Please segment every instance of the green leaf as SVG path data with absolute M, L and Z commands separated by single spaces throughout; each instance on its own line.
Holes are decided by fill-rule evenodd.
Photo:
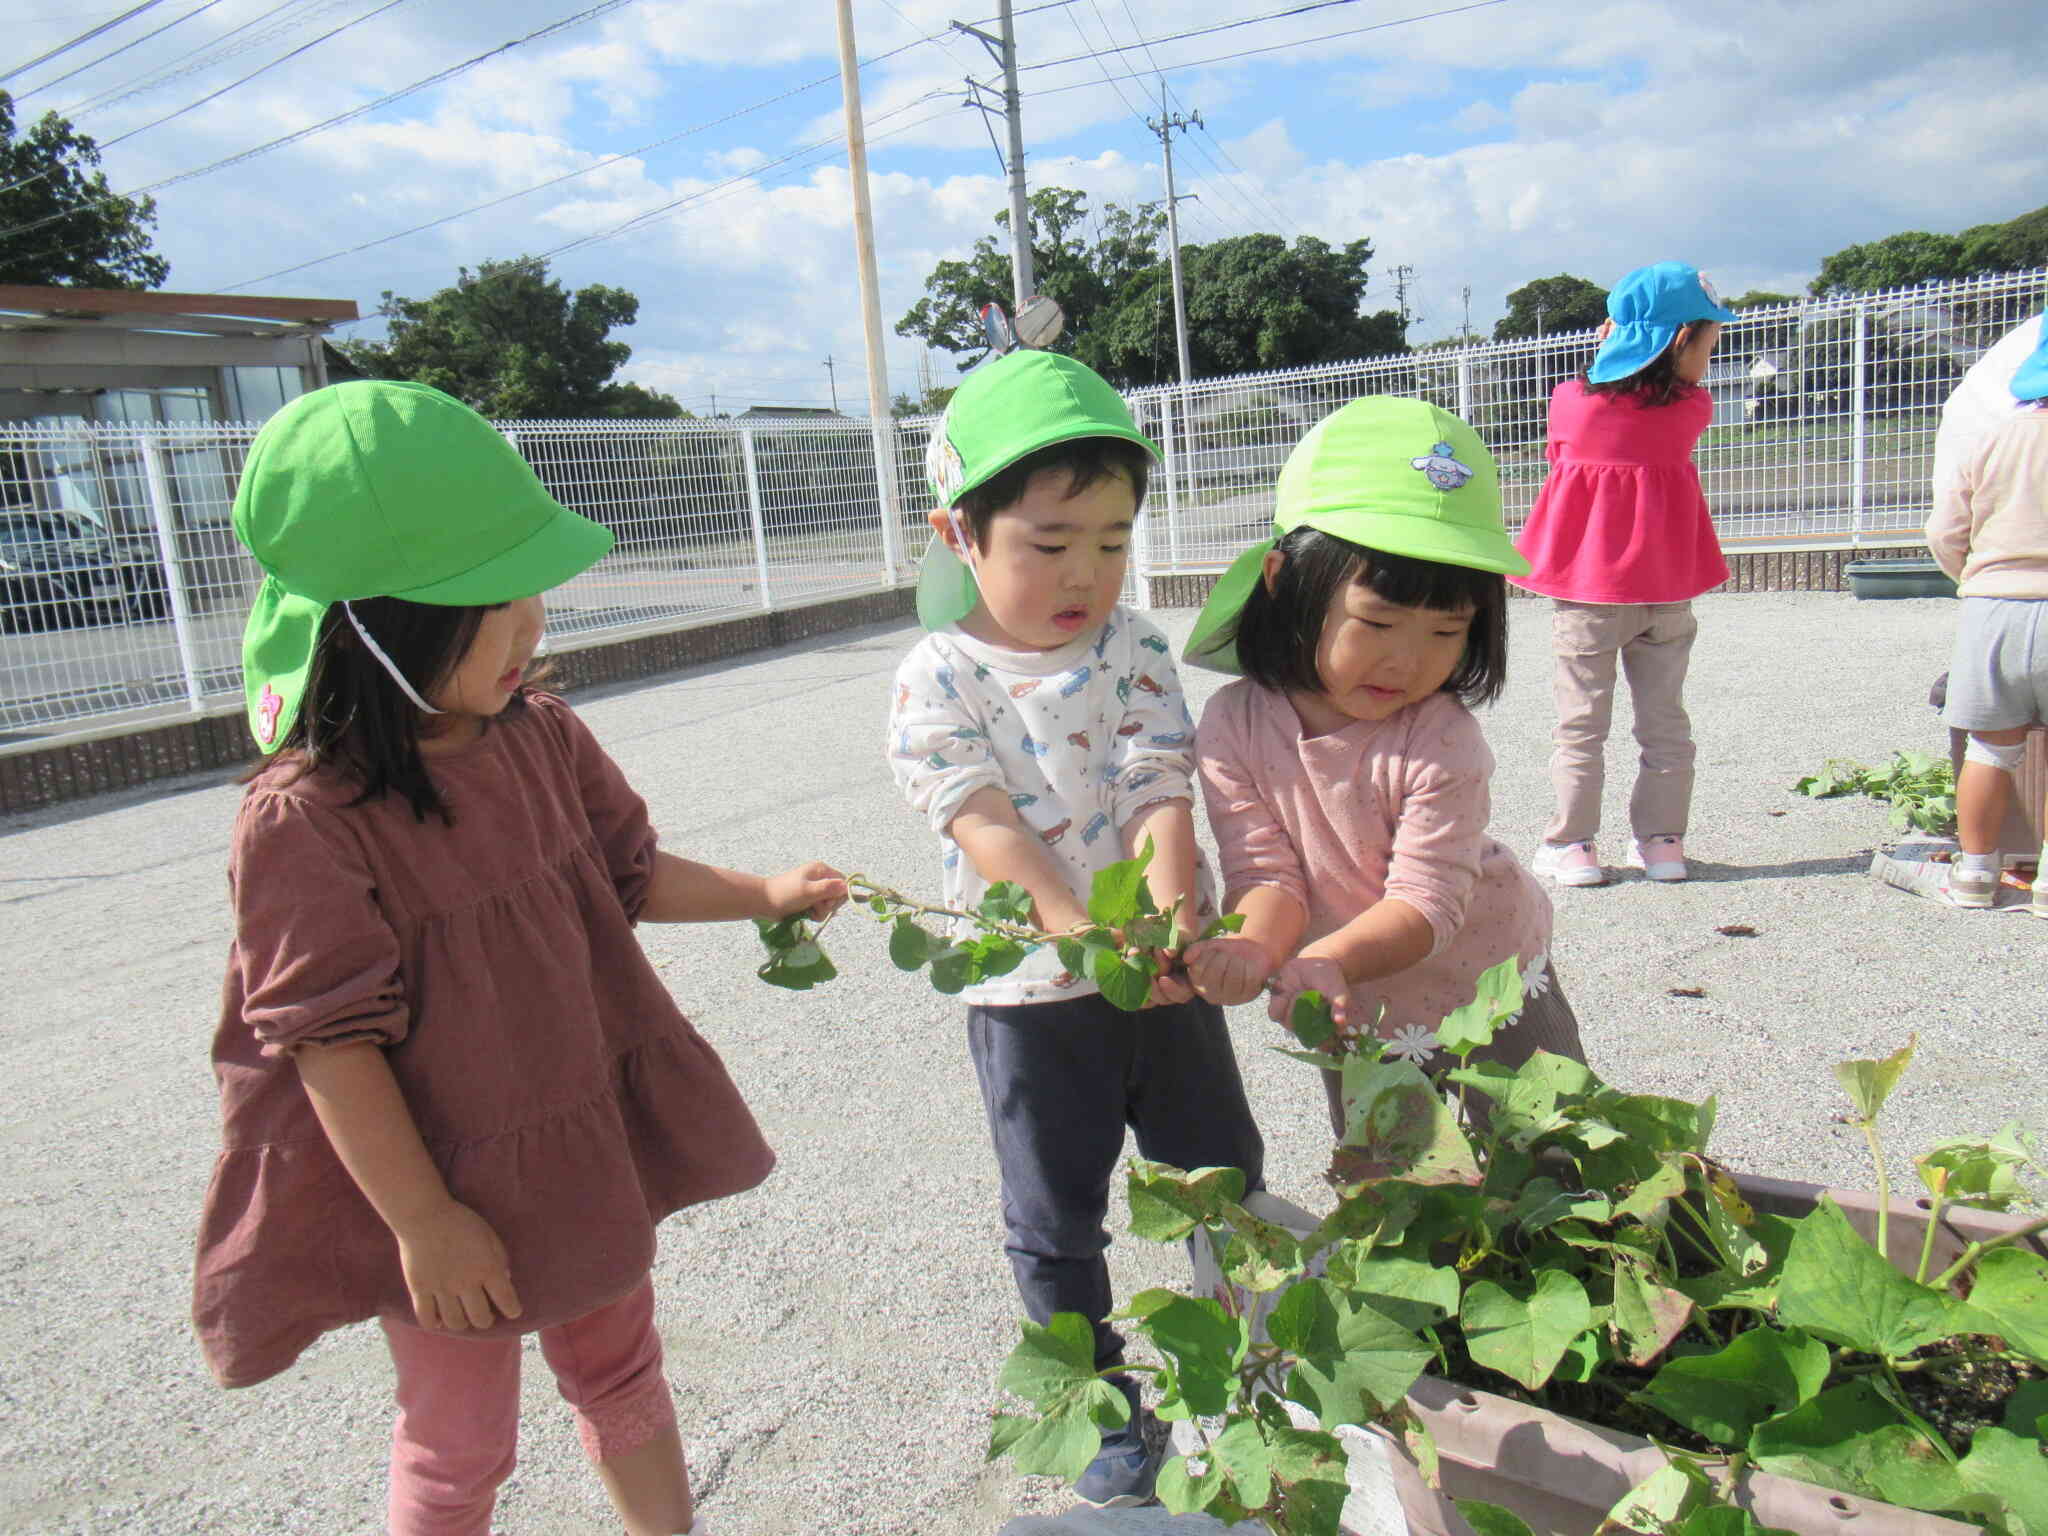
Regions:
M 941 994 L 952 995 L 962 991 L 973 979 L 973 955 L 965 946 L 955 943 L 937 952 L 931 959 L 931 984 Z
M 1688 1296 L 1658 1282 L 1643 1266 L 1625 1260 L 1617 1262 L 1614 1271 L 1614 1329 L 1626 1345 L 1622 1355 L 1631 1365 L 1646 1366 L 1669 1346 L 1692 1317 L 1694 1305 Z
M 1474 1361 L 1510 1377 L 1532 1391 L 1547 1381 L 1575 1337 L 1588 1327 L 1593 1308 L 1583 1286 L 1571 1275 L 1552 1269 L 1540 1273 L 1533 1294 L 1519 1297 L 1492 1281 L 1479 1281 L 1466 1289 L 1459 1314 L 1469 1352 Z
M 1459 1276 L 1454 1269 L 1399 1256 L 1372 1257 L 1354 1265 L 1346 1287 L 1366 1303 L 1404 1328 L 1419 1331 L 1458 1311 L 1460 1291 Z
M 917 925 L 911 918 L 906 915 L 897 918 L 892 924 L 889 942 L 889 956 L 898 969 L 912 973 L 922 968 L 935 950 L 945 948 L 945 943 Z
M 1974 1267 L 1974 1278 L 1967 1306 L 1992 1324 L 1989 1330 L 2003 1336 L 2012 1347 L 2048 1367 L 2048 1258 L 2013 1247 L 2001 1247 L 1985 1252 Z
M 1228 1409 L 1235 1373 L 1248 1333 L 1242 1321 L 1227 1316 L 1220 1303 L 1213 1300 L 1182 1297 L 1148 1316 L 1141 1330 L 1155 1347 L 1173 1359 L 1179 1394 L 1193 1412 L 1201 1416 L 1219 1416 Z
M 1156 967 L 1149 959 L 1130 960 L 1114 951 L 1104 949 L 1091 952 L 1091 975 L 1106 1000 L 1123 1011 L 1136 1012 L 1143 1008 L 1149 998 Z
M 1593 1191 L 1576 1191 L 1564 1189 L 1553 1178 L 1536 1177 L 1523 1186 L 1510 1213 L 1510 1220 L 1527 1234 L 1537 1232 L 1560 1220 L 1575 1219 L 1604 1223 L 1610 1220 L 1613 1214 L 1610 1203 Z
M 1915 1162 L 1920 1178 L 1929 1190 L 1942 1195 L 1946 1200 L 1994 1210 L 2003 1210 L 2022 1191 L 2018 1177 L 2028 1160 L 2015 1123 L 2006 1125 L 1994 1138 L 1958 1139 L 1941 1142 Z
M 973 958 L 973 969 L 976 980 L 993 978 L 1007 974 L 1021 965 L 1035 947 L 997 935 L 984 935 L 967 946 Z
M 1012 881 L 999 881 L 987 889 L 979 905 L 980 914 L 991 921 L 1023 925 L 1027 925 L 1031 922 L 1033 902 L 1029 892 L 1019 883 Z
M 1477 980 L 1474 998 L 1445 1017 L 1437 1030 L 1439 1044 L 1444 1051 L 1462 1058 L 1491 1042 L 1497 1029 L 1507 1017 L 1523 1005 L 1518 959 L 1510 957 L 1482 973 Z
M 1416 1334 L 1368 1306 L 1357 1305 L 1328 1280 L 1310 1279 L 1288 1289 L 1267 1319 L 1268 1337 L 1297 1358 L 1286 1395 L 1315 1411 L 1326 1430 L 1344 1423 L 1364 1425 L 1399 1402 L 1435 1355 Z
M 1202 931 L 1198 938 L 1205 940 L 1228 934 L 1236 934 L 1242 931 L 1245 924 L 1245 913 L 1235 912 L 1214 918 Z
M 1518 1516 L 1501 1506 L 1476 1499 L 1460 1498 L 1452 1500 L 1459 1513 L 1473 1529 L 1477 1536 L 1536 1536 L 1531 1527 Z
M 2029 1536 L 2048 1532 L 2048 1460 L 2044 1460 L 2042 1443 L 2038 1439 L 2022 1437 L 1998 1426 L 1979 1427 L 1956 1471 L 1968 1496 L 1957 1504 L 1972 1513 L 2002 1515 L 2006 1529 Z
M 1231 1234 L 1222 1265 L 1225 1276 L 1235 1284 L 1253 1292 L 1265 1293 L 1293 1280 L 1303 1269 L 1300 1242 L 1284 1227 L 1258 1218 L 1240 1206 L 1225 1213 Z
M 1135 917 L 1125 930 L 1126 941 L 1131 947 L 1146 950 L 1162 950 L 1171 948 L 1174 941 L 1174 930 L 1172 920 L 1162 915 Z
M 1063 969 L 1076 978 L 1088 975 L 1088 950 L 1078 937 L 1062 936 L 1055 940 L 1055 948 Z
M 1871 1122 L 1875 1120 L 1913 1055 L 1917 1041 L 1917 1034 L 1909 1036 L 1907 1044 L 1891 1055 L 1878 1060 L 1854 1060 L 1837 1064 L 1834 1070 L 1840 1083 L 1855 1105 L 1861 1120 Z
M 1662 1532 L 1686 1517 L 1715 1495 L 1712 1482 L 1692 1459 L 1680 1457 L 1668 1462 L 1627 1492 L 1610 1510 L 1597 1530 L 1628 1532 Z
M 1681 1425 L 1728 1449 L 1744 1448 L 1758 1423 L 1804 1404 L 1819 1392 L 1831 1366 L 1827 1346 L 1795 1330 L 1781 1330 L 1764 1326 L 1738 1333 L 1732 1342 L 1715 1353 L 1669 1360 L 1635 1397 Z
M 1273 1454 L 1255 1419 L 1239 1419 L 1230 1423 L 1211 1445 L 1212 1458 L 1228 1476 L 1239 1502 L 1248 1508 L 1260 1508 L 1270 1500 L 1272 1489 Z
M 1141 914 L 1141 894 L 1146 889 L 1144 876 L 1153 854 L 1153 842 L 1148 838 L 1137 857 L 1108 865 L 1093 876 L 1087 910 L 1092 921 L 1105 927 L 1123 929 Z
M 1945 1293 L 1916 1283 L 1896 1270 L 1853 1230 L 1835 1202 L 1824 1194 L 1816 1208 L 1799 1220 L 1779 1283 L 1778 1308 L 1780 1321 L 1824 1339 L 1895 1360 L 1922 1346 L 1977 1327 L 1968 1308 Z
M 1703 1506 L 1694 1510 L 1674 1528 L 1673 1536 L 1798 1536 L 1794 1532 L 1760 1526 L 1748 1510 L 1724 1504 Z
M 1303 1536 L 1338 1536 L 1342 1511 L 1349 1494 L 1346 1451 L 1332 1433 L 1278 1427 L 1271 1432 L 1274 1482 L 1278 1485 L 1287 1511 L 1288 1531 Z
M 1166 1164 L 1133 1159 L 1127 1181 L 1132 1235 L 1146 1240 L 1164 1243 L 1178 1241 L 1199 1225 L 1225 1222 L 1227 1209 L 1240 1204 L 1246 1187 L 1243 1171 L 1231 1168 L 1212 1168 L 1184 1171 Z
M 1223 1486 L 1225 1472 L 1212 1456 L 1207 1458 L 1200 1476 L 1190 1473 L 1188 1457 L 1174 1456 L 1162 1466 L 1157 1477 L 1155 1491 L 1160 1502 L 1172 1515 L 1189 1514 L 1205 1510 Z
M 807 931 L 807 922 L 800 914 L 780 919 L 754 919 L 760 938 L 765 945 L 774 950 L 788 950 L 803 940 Z
M 1340 1098 L 1347 1122 L 1341 1146 L 1356 1150 L 1365 1159 L 1402 1170 L 1402 1177 L 1416 1183 L 1478 1183 L 1480 1175 L 1475 1154 L 1449 1107 L 1414 1063 L 1356 1055 L 1344 1057 Z
M 1842 1491 L 1929 1511 L 1951 1507 L 1964 1488 L 1952 1461 L 1919 1430 L 1910 1425 L 1864 1380 L 1823 1392 L 1791 1411 L 1760 1424 L 1751 1437 L 1750 1451 L 1760 1468 Z
M 1045 1326 L 1026 1321 L 1021 1324 L 1023 1337 L 1004 1365 L 999 1379 L 1002 1389 L 1044 1408 L 1096 1381 L 1094 1330 L 1088 1319 L 1077 1313 L 1059 1313 Z
M 1685 1164 L 1673 1157 L 1661 1161 L 1653 1174 L 1637 1182 L 1615 1212 L 1617 1219 L 1636 1219 L 1655 1229 L 1663 1230 L 1670 1200 L 1682 1194 L 1686 1186 Z
M 1022 1429 L 1013 1429 L 999 1422 L 990 1442 L 989 1459 L 1008 1454 L 1022 1473 L 1055 1477 L 1070 1483 L 1083 1473 L 1101 1447 L 1101 1435 L 1085 1411 L 1070 1407 L 1036 1420 L 1025 1420 Z
M 1303 1044 L 1313 1050 L 1326 1044 L 1335 1034 L 1335 1022 L 1329 1002 L 1320 991 L 1309 989 L 1297 994 L 1290 1009 L 1289 1029 Z

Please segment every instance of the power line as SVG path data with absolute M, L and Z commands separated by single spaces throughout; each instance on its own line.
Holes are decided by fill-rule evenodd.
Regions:
M 90 209 L 138 197 L 235 165 L 367 114 L 462 73 L 490 59 L 563 30 L 581 24 L 628 4 L 631 0 L 604 0 L 599 4 L 500 45 L 426 77 L 376 100 L 234 155 L 133 190 L 90 202 L 11 229 L 0 230 L 0 239 L 19 236 Z
M 14 98 L 17 102 L 76 77 L 121 54 L 168 31 L 219 4 L 222 0 L 204 0 L 201 4 L 159 27 L 61 75 L 16 94 Z
M 401 230 L 229 285 L 217 291 L 233 292 L 415 235 L 594 172 L 730 122 L 837 80 L 835 72 L 666 136 L 543 181 Z M 936 40 L 944 34 L 931 34 L 862 62 L 863 69 L 885 61 L 922 44 Z M 894 112 L 905 110 L 944 93 L 930 92 Z M 883 122 L 889 113 L 875 119 Z
M 153 8 L 164 0 L 142 0 L 142 2 L 22 64 L 0 73 L 0 81 L 4 81 L 59 56 Z
M 315 5 L 307 16 L 293 18 L 230 47 L 224 45 L 288 10 L 307 5 L 310 0 L 280 0 L 278 4 L 187 52 L 60 110 L 70 120 L 117 105 L 262 45 L 273 37 L 286 34 L 328 10 L 345 8 L 348 0 L 331 0 Z
M 1336 39 L 1360 35 L 1505 4 L 1510 0 L 1474 0 L 1467 4 L 1451 6 L 1367 25 L 1201 59 L 1176 61 L 1163 67 L 1164 73 L 1204 67 Z M 1028 94 L 1040 96 L 1096 87 L 1100 83 L 1091 79 L 1067 84 L 1037 88 Z M 1134 81 L 1148 78 L 1141 72 L 1112 77 L 1117 80 Z M 1353 3 L 1353 0 L 1329 0 L 1329 3 Z
M 1222 22 L 1150 39 L 1141 37 L 1137 42 L 1114 46 L 1104 51 L 1114 53 L 1124 53 L 1144 49 L 1149 55 L 1153 45 L 1182 40 L 1301 15 L 1335 7 L 1360 3 L 1360 0 L 1309 0 L 1303 4 L 1279 11 Z M 1063 58 L 1039 61 L 1020 66 L 1020 71 L 1050 68 L 1083 60 L 1088 55 L 1075 55 Z M 1153 73 L 1162 72 L 1155 58 Z

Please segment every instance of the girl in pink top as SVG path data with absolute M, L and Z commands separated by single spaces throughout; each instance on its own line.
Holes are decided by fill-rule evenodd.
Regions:
M 217 1380 L 235 1388 L 278 1374 L 325 1331 L 376 1317 L 398 1377 L 385 1530 L 393 1536 L 487 1536 L 496 1489 L 514 1465 L 523 1333 L 537 1338 L 620 1520 L 631 1536 L 701 1535 L 652 1311 L 655 1226 L 674 1210 L 759 1184 L 774 1159 L 717 1055 L 681 1014 L 633 936 L 634 924 L 824 912 L 844 897 L 844 881 L 820 863 L 764 878 L 696 864 L 659 849 L 643 803 L 569 708 L 528 682 L 543 623 L 540 592 L 593 564 L 612 544 L 609 532 L 558 505 L 491 425 L 454 399 L 420 385 L 363 381 L 314 392 L 273 417 L 251 447 L 235 505 L 235 529 L 266 571 L 244 638 L 251 726 L 269 760 L 251 778 L 234 827 L 229 876 L 236 926 L 214 1051 L 224 1130 L 201 1221 L 194 1281 L 194 1329 Z M 323 1528 L 359 1528 L 362 1520 L 327 1510 Z
M 1184 653 L 1191 663 L 1244 674 L 1212 697 L 1197 731 L 1197 760 L 1232 911 L 1245 915 L 1242 933 L 1190 946 L 1186 961 L 1196 990 L 1222 1004 L 1248 1001 L 1271 983 L 1270 1016 L 1285 1023 L 1300 991 L 1321 991 L 1345 1030 L 1377 1029 L 1392 1054 L 1437 1067 L 1435 1025 L 1474 996 L 1478 976 L 1507 958 L 1520 962 L 1528 999 L 1521 1018 L 1485 1056 L 1515 1066 L 1540 1049 L 1582 1060 L 1577 1023 L 1550 966 L 1551 904 L 1539 885 L 1487 830 L 1493 759 L 1468 705 L 1496 697 L 1505 680 L 1505 570 L 1522 568 L 1501 524 L 1493 460 L 1467 424 L 1419 400 L 1372 398 L 1354 402 L 1317 426 L 1295 451 L 1281 477 L 1275 539 L 1247 553 L 1219 584 Z M 1335 1073 L 1325 1074 L 1335 1132 L 1347 1134 Z
M 1551 768 L 1558 808 L 1532 863 L 1537 873 L 1569 886 L 1600 885 L 1607 877 L 1596 850 L 1617 660 L 1629 680 L 1641 760 L 1631 802 L 1631 863 L 1659 882 L 1687 878 L 1682 841 L 1689 819 L 1695 749 L 1681 696 L 1696 627 L 1689 600 L 1725 581 L 1728 573 L 1691 454 L 1713 415 L 1711 396 L 1700 386 L 1723 321 L 1732 318 L 1694 267 L 1665 261 L 1630 272 L 1609 296 L 1599 351 L 1584 376 L 1559 383 L 1549 406 L 1548 476 L 1517 545 L 1532 567 L 1516 584 L 1554 598 L 1555 695 L 1559 711 Z

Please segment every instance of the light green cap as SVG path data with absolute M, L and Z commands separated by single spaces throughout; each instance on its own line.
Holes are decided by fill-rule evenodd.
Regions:
M 1157 459 L 1161 450 L 1139 431 L 1123 399 L 1108 382 L 1084 364 L 1060 354 L 1026 349 L 986 362 L 963 378 L 926 448 L 927 479 L 940 508 L 952 508 L 961 497 L 1031 453 L 1063 441 L 1087 437 L 1113 437 L 1136 443 Z M 940 538 L 934 535 L 921 564 L 917 598 L 919 620 L 927 630 L 938 630 L 959 622 L 972 611 L 978 595 L 973 573 Z
M 408 382 L 354 381 L 324 388 L 293 400 L 264 425 L 249 449 L 233 510 L 234 531 L 266 572 L 245 627 L 243 658 L 249 727 L 265 754 L 275 751 L 296 719 L 324 615 L 331 603 L 385 596 L 444 606 L 486 606 L 540 594 L 596 563 L 613 545 L 610 530 L 567 509 L 550 496 L 517 450 L 486 420 L 460 401 L 428 386 Z
M 1277 483 L 1273 537 L 1243 553 L 1216 583 L 1182 654 L 1192 664 L 1230 673 L 1240 672 L 1234 639 L 1236 620 L 1280 537 L 1304 525 L 1383 553 L 1511 575 L 1526 575 L 1531 568 L 1504 530 L 1496 464 L 1476 432 L 1462 420 L 1421 399 L 1376 395 L 1352 401 L 1313 427 L 1290 454 Z

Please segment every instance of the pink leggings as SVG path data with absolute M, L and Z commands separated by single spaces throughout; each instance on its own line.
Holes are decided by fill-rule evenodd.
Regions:
M 383 1324 L 397 1373 L 398 1416 L 393 1434 L 387 1519 L 390 1536 L 487 1536 L 496 1490 L 516 1465 L 521 1337 L 475 1339 L 385 1318 Z M 662 1372 L 662 1350 L 653 1322 L 652 1280 L 645 1279 L 625 1297 L 572 1321 L 539 1330 L 539 1345 L 577 1419 L 584 1450 L 593 1462 L 614 1457 L 642 1446 L 675 1423 L 673 1400 Z

